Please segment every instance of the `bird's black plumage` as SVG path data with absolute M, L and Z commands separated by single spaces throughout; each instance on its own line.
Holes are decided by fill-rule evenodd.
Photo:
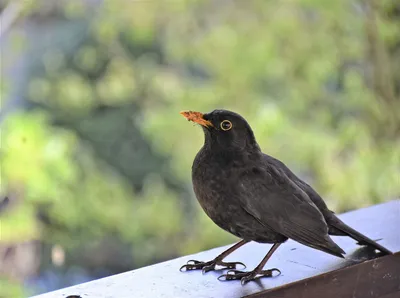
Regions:
M 261 152 L 251 128 L 245 119 L 238 114 L 224 110 L 216 110 L 207 114 L 203 114 L 196 112 L 183 112 L 186 118 L 202 125 L 205 135 L 204 145 L 198 153 L 192 167 L 192 178 L 194 191 L 199 202 L 206 213 L 218 226 L 244 240 L 243 244 L 249 241 L 278 244 L 284 242 L 289 238 L 311 247 L 339 257 L 343 257 L 344 252 L 328 235 L 347 235 L 357 240 L 361 244 L 369 245 L 387 254 L 392 253 L 377 243 L 346 225 L 330 211 L 323 200 L 313 188 L 299 178 L 279 160 Z M 225 275 L 226 279 L 242 278 L 245 282 L 252 279 L 262 271 L 263 266 L 259 266 L 253 271 L 248 273 L 235 271 L 231 274 Z M 217 257 L 213 265 L 209 262 L 186 265 L 185 269 L 204 269 L 211 270 L 223 260 Z M 273 273 L 268 271 L 265 275 L 269 276 Z M 269 256 L 261 263 L 265 264 Z

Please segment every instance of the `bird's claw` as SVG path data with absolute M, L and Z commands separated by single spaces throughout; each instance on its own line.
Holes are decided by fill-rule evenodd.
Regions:
M 280 270 L 276 268 L 271 269 L 267 270 L 262 270 L 258 272 L 256 271 L 245 272 L 237 270 L 230 270 L 225 274 L 218 277 L 218 280 L 222 281 L 237 280 L 241 279 L 241 284 L 243 285 L 250 281 L 258 279 L 264 277 L 274 277 L 273 273 L 276 271 L 279 274 L 275 276 L 277 276 L 281 274 Z
M 203 274 L 210 271 L 216 270 L 217 265 L 223 267 L 217 269 L 219 270 L 232 269 L 236 269 L 238 265 L 242 266 L 244 270 L 247 267 L 241 262 L 224 262 L 216 260 L 213 260 L 208 262 L 204 262 L 193 260 L 189 260 L 187 263 L 180 268 L 180 271 L 198 270 L 202 270 Z
M 240 262 L 220 262 L 218 265 L 224 266 L 223 270 L 224 269 L 237 269 L 238 264 L 239 265 L 243 267 L 242 269 L 246 269 L 246 265 L 244 263 Z
M 222 275 L 218 277 L 218 280 L 222 281 L 235 280 L 240 279 L 245 276 L 248 272 L 245 272 L 237 270 L 230 270 L 226 272 L 228 273 Z
M 190 260 L 184 265 L 180 267 L 182 268 L 178 269 L 182 272 L 184 271 L 195 270 L 201 269 L 211 264 L 209 263 L 211 262 L 203 262 L 195 260 Z

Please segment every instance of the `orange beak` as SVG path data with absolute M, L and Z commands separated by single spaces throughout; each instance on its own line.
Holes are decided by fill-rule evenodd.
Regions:
M 206 120 L 202 117 L 205 115 L 199 112 L 189 111 L 183 111 L 179 113 L 189 121 L 192 121 L 201 125 L 208 128 L 209 127 L 214 127 L 214 126 L 210 121 Z

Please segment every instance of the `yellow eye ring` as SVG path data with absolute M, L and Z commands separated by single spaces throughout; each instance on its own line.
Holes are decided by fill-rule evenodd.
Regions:
M 220 128 L 225 131 L 227 131 L 231 129 L 232 127 L 232 123 L 228 120 L 223 120 L 220 124 Z

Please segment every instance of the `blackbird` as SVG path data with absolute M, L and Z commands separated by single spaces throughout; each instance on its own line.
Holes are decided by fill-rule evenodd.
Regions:
M 205 272 L 215 270 L 217 265 L 230 270 L 225 274 L 220 276 L 218 280 L 232 280 L 241 279 L 242 284 L 260 277 L 270 277 L 281 272 L 276 268 L 264 270 L 265 264 L 279 246 L 289 238 L 305 245 L 342 258 L 345 253 L 328 235 L 349 236 L 358 241 L 358 244 L 371 246 L 385 254 L 393 254 L 389 250 L 342 222 L 327 206 L 319 194 L 309 185 L 294 174 L 285 164 L 261 151 L 250 126 L 244 118 L 238 114 L 227 110 L 215 110 L 205 114 L 199 112 L 187 111 L 180 113 L 188 120 L 200 124 L 205 134 L 205 141 L 203 146 L 195 157 L 192 168 L 192 181 L 195 194 L 203 210 L 219 227 L 243 240 L 228 249 L 211 261 L 203 262 L 192 260 L 181 267 L 181 271 L 201 269 Z M 245 266 L 240 262 L 222 262 L 225 257 L 250 241 L 274 244 L 255 270 L 247 272 L 235 270 L 237 265 Z

